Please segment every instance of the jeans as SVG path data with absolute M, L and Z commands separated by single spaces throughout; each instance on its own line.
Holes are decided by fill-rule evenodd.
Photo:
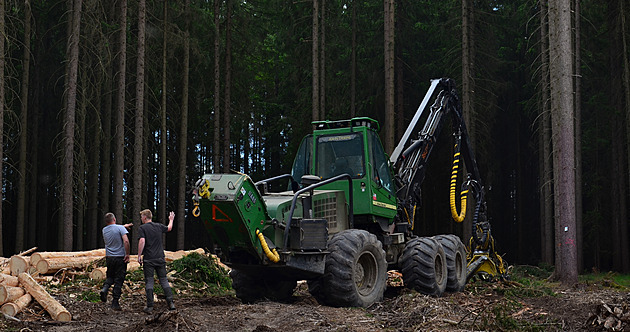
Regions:
M 146 290 L 153 290 L 154 286 L 154 274 L 157 274 L 160 285 L 161 285 L 167 300 L 172 300 L 172 294 L 169 282 L 168 282 L 166 274 L 166 269 L 165 264 L 154 264 L 145 262 L 143 267 L 144 271 L 145 287 Z

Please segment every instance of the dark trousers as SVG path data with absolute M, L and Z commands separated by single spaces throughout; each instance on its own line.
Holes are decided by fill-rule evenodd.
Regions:
M 112 293 L 113 299 L 119 299 L 121 295 L 122 291 L 122 287 L 126 274 L 127 264 L 124 260 L 124 257 L 106 257 L 106 267 L 107 265 L 106 278 L 104 285 L 104 287 L 108 288 L 113 284 L 113 289 Z
M 145 289 L 148 290 L 153 291 L 154 285 L 154 274 L 157 274 L 160 285 L 161 285 L 167 300 L 172 300 L 172 294 L 169 282 L 168 283 L 165 264 L 157 264 L 149 263 L 145 262 L 143 266 L 144 272 L 145 285 Z

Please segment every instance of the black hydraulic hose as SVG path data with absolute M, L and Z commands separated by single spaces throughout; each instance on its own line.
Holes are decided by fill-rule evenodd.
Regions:
M 472 222 L 472 231 L 473 237 L 477 245 L 481 246 L 485 243 L 488 238 L 490 230 L 490 226 L 488 222 L 483 222 L 481 226 L 482 232 L 482 236 L 480 240 L 476 229 L 479 222 L 478 221 L 482 203 L 483 201 L 483 197 L 482 193 L 479 193 Z
M 305 192 L 310 191 L 318 187 L 343 179 L 347 179 L 349 184 L 349 227 L 353 228 L 354 219 L 353 212 L 353 200 L 352 181 L 352 177 L 348 174 L 342 174 L 332 178 L 316 183 L 304 188 L 297 191 L 294 195 L 292 201 L 291 207 L 287 218 L 284 232 L 284 236 L 283 251 L 287 251 L 288 240 L 290 229 L 290 227 L 296 204 L 298 196 Z

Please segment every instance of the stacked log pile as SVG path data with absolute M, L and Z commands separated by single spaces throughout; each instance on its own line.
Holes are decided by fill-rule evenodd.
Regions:
M 88 251 L 70 252 L 36 252 L 29 256 L 25 255 L 37 249 L 36 248 L 8 258 L 0 257 L 0 311 L 9 316 L 15 316 L 35 300 L 47 311 L 54 320 L 61 321 L 71 321 L 72 315 L 39 284 L 40 276 L 52 279 L 51 275 L 61 270 L 70 269 L 88 274 L 87 268 L 91 265 L 95 265 L 97 261 L 105 258 L 105 249 L 97 249 Z M 205 254 L 204 249 L 200 248 L 195 250 L 183 251 L 165 251 L 165 257 L 167 262 L 179 259 L 191 253 Z M 106 267 L 94 267 L 89 273 L 90 278 L 97 280 L 105 279 Z M 141 268 L 136 255 L 132 255 L 127 266 L 127 272 Z

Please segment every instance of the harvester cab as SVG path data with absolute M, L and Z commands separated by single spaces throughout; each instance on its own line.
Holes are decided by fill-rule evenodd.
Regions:
M 400 269 L 405 286 L 426 294 L 439 296 L 445 291 L 462 291 L 468 278 L 479 273 L 498 278 L 505 272 L 500 256 L 494 254 L 494 244 L 486 217 L 483 191 L 452 80 L 432 80 L 430 89 L 400 142 L 390 157 L 385 152 L 378 135 L 378 121 L 364 117 L 338 121 L 315 121 L 313 133 L 302 139 L 290 173 L 255 182 L 246 175 L 236 172 L 229 174 L 206 174 L 197 182 L 193 191 L 194 215 L 201 219 L 215 244 L 217 253 L 223 262 L 232 268 L 230 273 L 237 296 L 246 303 L 261 299 L 284 300 L 290 297 L 298 280 L 307 280 L 310 292 L 320 303 L 335 306 L 368 306 L 382 299 L 389 269 Z M 451 186 L 451 204 L 455 205 L 455 190 L 460 150 L 469 173 L 461 194 L 462 213 L 453 215 L 462 220 L 469 190 L 476 202 L 473 224 L 475 230 L 468 261 L 465 246 L 455 234 L 419 237 L 413 234 L 413 226 L 427 159 L 442 125 L 442 115 L 453 113 L 457 144 Z M 423 129 L 415 140 L 411 137 L 427 103 L 432 99 L 435 90 L 439 90 Z M 278 192 L 269 190 L 272 183 L 288 181 L 288 190 Z

